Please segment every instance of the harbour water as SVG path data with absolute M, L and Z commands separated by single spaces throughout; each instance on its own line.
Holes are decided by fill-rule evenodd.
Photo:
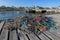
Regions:
M 0 12 L 0 20 L 13 18 L 15 17 L 22 16 L 29 16 L 30 15 L 31 17 L 31 14 L 29 14 L 24 11 L 3 11 L 5 12 Z M 59 22 L 60 18 L 59 19 L 60 15 L 60 14 L 52 14 L 54 15 L 50 14 L 52 15 L 46 15 L 49 17 L 53 17 L 54 21 L 58 22 L 60 25 L 60 20 Z
M 5 12 L 0 12 L 0 20 L 13 18 L 16 17 L 23 15 L 21 16 L 27 16 L 26 12 L 24 11 L 3 11 Z

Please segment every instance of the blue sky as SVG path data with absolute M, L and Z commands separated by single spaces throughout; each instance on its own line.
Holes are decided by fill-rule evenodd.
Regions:
M 50 7 L 56 7 L 60 5 L 60 0 L 0 0 L 0 6 L 4 5 L 7 6 L 17 6 L 15 7 L 24 6 L 35 6 L 33 5 L 37 6 Z

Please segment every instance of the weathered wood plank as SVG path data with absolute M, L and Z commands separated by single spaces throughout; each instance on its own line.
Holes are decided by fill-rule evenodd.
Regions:
M 0 31 L 4 23 L 4 21 L 0 23 Z
M 10 31 L 10 35 L 9 40 L 18 40 L 16 30 L 12 30 L 14 31 Z
M 8 38 L 8 30 L 4 29 L 3 30 L 0 36 L 0 40 L 7 40 Z
M 50 35 L 54 40 L 59 40 L 60 38 L 57 37 L 51 33 L 47 31 L 45 32 Z

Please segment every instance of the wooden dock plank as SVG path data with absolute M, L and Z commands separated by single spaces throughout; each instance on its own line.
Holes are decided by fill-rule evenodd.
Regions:
M 4 22 L 3 20 L 0 24 L 0 31 L 2 27 L 4 23 Z
M 7 40 L 8 36 L 8 30 L 4 29 L 3 30 L 0 36 L 0 40 Z
M 59 38 L 47 31 L 46 32 L 47 34 L 51 36 L 54 40 L 59 40 Z
M 43 40 L 47 40 L 46 37 L 42 34 L 40 34 L 39 37 Z
M 10 31 L 10 35 L 9 40 L 18 40 L 16 30 L 12 30 L 14 31 Z

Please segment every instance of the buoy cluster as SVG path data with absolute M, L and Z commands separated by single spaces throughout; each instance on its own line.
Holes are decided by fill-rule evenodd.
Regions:
M 20 22 L 20 26 L 21 30 L 25 32 L 30 32 L 28 31 L 39 34 L 40 33 L 48 30 L 52 30 L 56 29 L 55 24 L 55 23 L 52 17 L 40 16 L 37 16 L 33 17 L 22 17 Z

